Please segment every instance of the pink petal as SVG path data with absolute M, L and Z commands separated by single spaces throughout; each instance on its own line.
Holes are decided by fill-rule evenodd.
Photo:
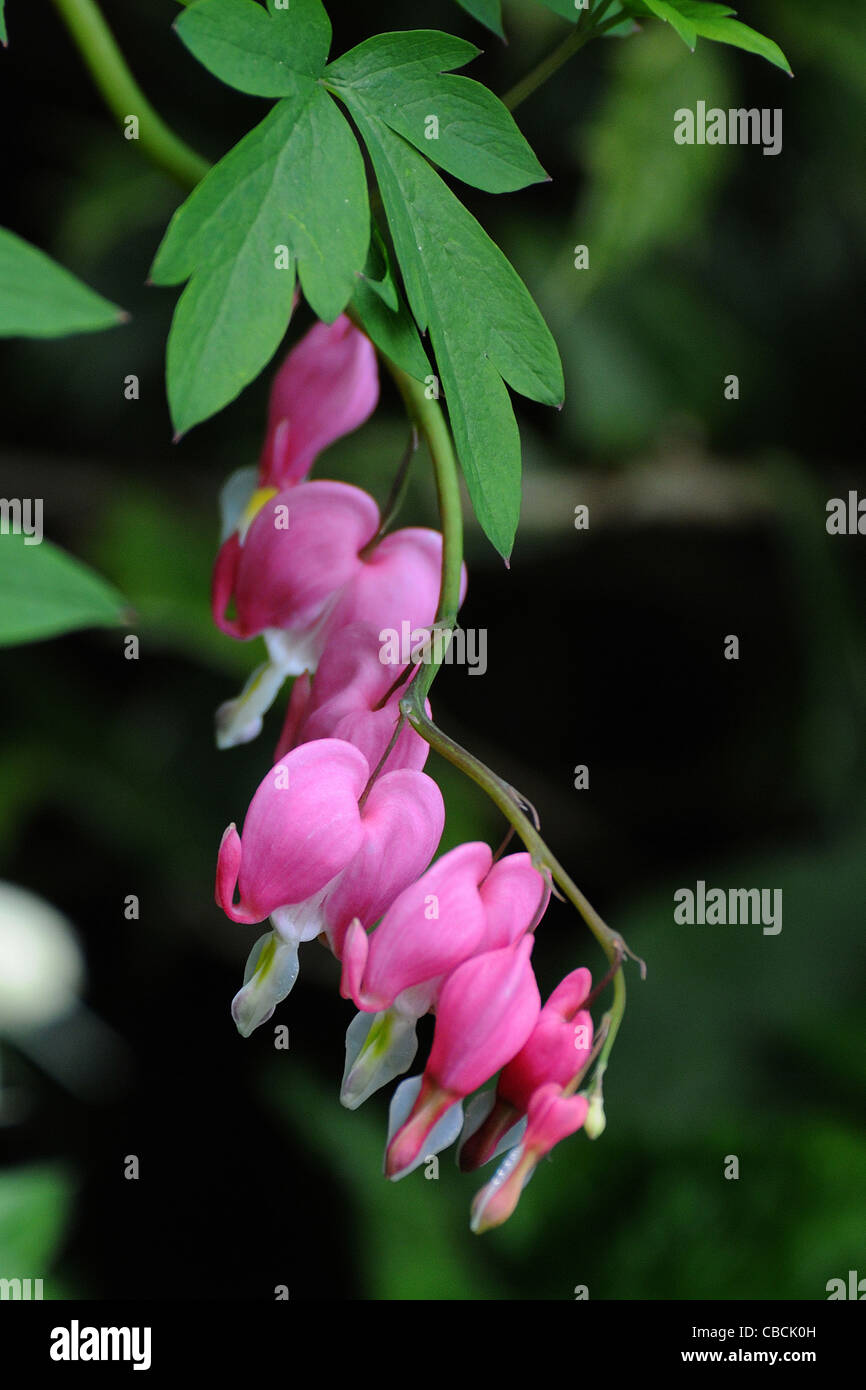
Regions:
M 426 1071 L 442 1088 L 457 1096 L 470 1094 L 517 1053 L 532 1032 L 540 1012 L 540 996 L 529 959 L 534 943 L 533 936 L 523 936 L 516 946 L 485 953 L 468 959 L 448 976 L 439 996 L 434 1039 Z
M 364 927 L 371 927 L 393 903 L 398 896 L 425 871 L 438 845 L 444 827 L 445 811 L 441 793 L 436 783 L 421 772 L 399 770 L 381 776 L 374 784 L 362 812 L 363 843 L 327 901 L 326 910 L 332 947 L 338 958 L 346 929 L 353 918 L 359 918 Z
M 309 672 L 303 672 L 294 682 L 282 732 L 274 754 L 274 763 L 278 762 L 301 741 L 312 741 L 299 738 L 299 733 L 304 724 L 310 705 L 310 697 L 312 685 L 312 679 Z
M 240 636 L 236 620 L 226 618 L 225 613 L 234 592 L 238 567 L 241 555 L 241 545 L 237 533 L 233 533 L 222 545 L 217 555 L 212 578 L 211 593 L 212 614 L 216 625 L 229 635 Z
M 364 837 L 357 803 L 370 773 L 362 754 L 346 742 L 325 739 L 293 750 L 267 774 L 252 799 L 241 835 L 242 853 L 239 875 L 242 909 L 251 921 L 261 921 L 279 907 L 303 902 L 321 889 L 344 868 L 358 850 Z
M 479 890 L 487 912 L 488 928 L 484 943 L 484 950 L 492 950 L 510 945 L 523 933 L 536 925 L 547 906 L 550 895 L 549 885 L 542 874 L 532 866 L 532 858 L 529 853 L 521 852 L 504 857 L 495 864 Z
M 441 578 L 442 537 L 440 533 L 422 528 L 407 528 L 387 535 L 363 564 L 343 592 L 329 621 L 328 636 L 350 623 L 363 622 L 371 624 L 380 632 L 384 629 L 400 630 L 403 622 L 408 622 L 411 628 L 427 627 L 433 623 L 437 610 Z
M 405 685 L 397 689 L 383 708 L 378 707 L 391 688 L 398 674 L 397 670 L 379 659 L 380 644 L 377 629 L 370 624 L 351 624 L 332 633 L 319 662 L 309 695 L 299 718 L 294 696 L 288 712 L 286 729 L 280 744 L 281 751 L 295 744 L 317 738 L 336 737 L 355 744 L 364 754 L 372 768 L 376 768 L 389 745 L 399 717 L 399 701 L 407 691 Z M 429 744 L 405 722 L 386 763 L 389 772 L 406 766 L 421 771 L 429 753 Z
M 489 847 L 479 841 L 461 845 L 440 858 L 422 877 L 400 894 L 370 938 L 362 988 L 349 989 L 358 1009 L 387 1009 L 403 991 L 439 977 L 472 954 L 485 929 L 485 916 L 477 886 L 489 869 L 492 856 Z
M 377 404 L 379 389 L 376 356 L 371 342 L 343 314 L 332 324 L 316 323 L 289 353 L 273 382 L 269 404 L 267 434 L 260 461 L 260 484 L 287 487 L 305 477 L 319 453 L 334 441 L 356 429 L 369 417 Z
M 302 484 L 273 496 L 258 512 L 248 531 L 238 559 L 234 585 L 237 634 L 248 638 L 268 629 L 307 630 L 315 624 L 329 600 L 363 567 L 358 553 L 378 527 L 378 509 L 372 498 L 360 489 L 345 484 L 323 481 Z

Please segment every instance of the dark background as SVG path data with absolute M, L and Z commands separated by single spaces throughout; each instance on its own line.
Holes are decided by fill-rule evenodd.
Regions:
M 857 0 L 744 0 L 739 17 L 779 41 L 797 74 L 793 81 L 755 57 L 701 41 L 694 56 L 663 26 L 591 45 L 519 110 L 520 124 L 554 181 L 502 198 L 458 190 L 520 270 L 552 326 L 565 362 L 568 401 L 560 414 L 518 401 L 526 472 L 524 518 L 510 572 L 470 526 L 465 626 L 488 629 L 488 675 L 445 668 L 433 692 L 436 718 L 534 801 L 551 845 L 598 908 L 649 963 L 646 983 L 629 968 L 629 1010 L 606 1077 L 607 1132 L 594 1144 L 579 1134 L 542 1166 L 508 1226 L 479 1240 L 468 1232 L 468 1204 L 480 1180 L 459 1176 L 444 1154 L 439 1181 L 381 1179 L 386 1096 L 349 1115 L 337 1102 L 349 1006 L 337 996 L 335 963 L 315 945 L 304 950 L 300 983 L 277 1017 L 291 1027 L 290 1051 L 275 1051 L 268 1027 L 242 1042 L 227 1011 L 253 938 L 213 905 L 213 869 L 222 828 L 242 815 L 280 728 L 275 710 L 261 742 L 218 755 L 211 716 L 260 656 L 211 628 L 207 591 L 217 536 L 216 493 L 227 473 L 257 458 L 272 367 L 222 414 L 173 447 L 163 387 L 163 351 L 175 293 L 144 286 L 162 230 L 182 195 L 111 123 L 51 6 L 8 2 L 10 49 L 0 57 L 2 223 L 39 245 L 133 315 L 128 328 L 68 341 L 0 343 L 1 495 L 44 497 L 46 534 L 98 568 L 131 600 L 142 656 L 124 661 L 122 633 L 82 634 L 1 653 L 0 875 L 47 898 L 75 924 L 87 963 L 85 1011 L 34 1037 L 0 1041 L 4 1077 L 17 1102 L 0 1133 L 0 1275 L 45 1275 L 51 1296 L 270 1299 L 280 1283 L 297 1299 L 570 1299 L 579 1283 L 595 1298 L 824 1298 L 827 1280 L 866 1270 L 862 907 L 865 885 L 863 538 L 826 535 L 825 502 L 860 486 L 866 33 Z M 216 159 L 265 113 L 268 104 L 233 93 L 199 68 L 168 28 L 178 8 L 167 0 L 106 0 L 104 11 L 155 108 L 201 153 Z M 533 0 L 507 4 L 507 48 L 450 2 L 426 4 L 422 23 L 469 37 L 486 50 L 469 73 L 504 93 L 567 29 Z M 784 109 L 784 152 L 674 145 L 673 111 L 696 102 Z M 407 433 L 396 395 L 385 381 L 381 408 L 365 429 L 328 452 L 315 469 L 385 495 Z M 701 879 L 713 886 L 783 888 L 784 930 L 675 925 L 672 893 Z M 554 902 L 534 953 L 543 993 L 578 963 L 603 975 L 603 957 L 571 909 Z M 468 837 L 502 838 L 502 822 L 475 789 L 431 758 L 450 807 L 445 847 Z M 418 27 L 416 5 L 331 4 L 335 55 L 377 29 Z M 403 520 L 436 524 L 426 456 L 420 454 Z M 575 244 L 590 246 L 590 270 L 573 269 Z M 123 399 L 126 374 L 140 376 L 141 400 Z M 722 659 L 726 635 L 739 635 L 740 661 Z M 590 790 L 573 790 L 575 765 L 589 765 Z M 123 918 L 128 893 L 141 896 L 140 921 Z M 573 529 L 576 504 L 590 506 L 590 530 Z M 727 374 L 740 376 L 740 400 L 724 400 Z M 123 1179 L 128 1154 L 140 1158 L 140 1180 Z M 724 1179 L 726 1156 L 739 1156 L 740 1179 Z

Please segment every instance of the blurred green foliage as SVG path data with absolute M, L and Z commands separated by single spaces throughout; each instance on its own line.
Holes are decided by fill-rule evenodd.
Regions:
M 75 1193 L 72 1175 L 63 1165 L 29 1165 L 0 1173 L 0 1279 L 42 1279 L 44 1298 L 69 1297 L 63 1284 L 54 1278 L 51 1272 L 56 1262 L 70 1214 Z

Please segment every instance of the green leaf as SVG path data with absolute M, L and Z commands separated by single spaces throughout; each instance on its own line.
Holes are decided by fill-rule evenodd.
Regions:
M 420 342 L 416 326 L 400 293 L 394 276 L 387 246 L 374 223 L 367 262 L 356 286 L 352 303 L 362 327 L 378 348 L 417 381 L 425 381 L 431 374 L 430 364 Z
M 6 22 L 4 11 L 5 0 L 0 0 L 0 43 L 7 47 L 8 41 Z
M 675 8 L 683 20 L 700 37 L 734 46 L 762 57 L 788 74 L 793 75 L 786 56 L 775 42 L 730 16 L 737 12 L 724 5 L 708 3 L 704 0 L 671 0 L 670 8 Z
M 243 92 L 262 97 L 294 96 L 298 90 L 298 75 L 317 79 L 326 63 L 331 37 L 331 26 L 320 0 L 293 0 L 288 9 L 273 9 L 270 15 L 252 0 L 199 0 L 181 14 L 175 22 L 177 33 L 191 53 L 218 78 Z
M 128 317 L 123 310 L 104 299 L 42 252 L 6 229 L 0 228 L 0 336 L 17 336 L 34 338 L 57 337 L 116 326 Z
M 0 1278 L 39 1278 L 45 1276 L 54 1258 L 68 1220 L 72 1197 L 72 1181 L 66 1168 L 59 1165 L 37 1164 L 10 1169 L 0 1174 Z
M 724 17 L 716 19 L 699 21 L 696 25 L 698 34 L 702 37 L 734 46 L 762 57 L 791 76 L 793 72 L 785 55 L 781 49 L 774 41 L 734 19 Z
M 690 10 L 695 12 L 695 21 L 702 20 L 718 19 L 736 14 L 736 9 L 712 0 L 668 0 L 683 14 L 688 16 Z
M 572 23 L 576 23 L 580 17 L 581 13 L 581 8 L 576 5 L 574 0 L 543 0 L 543 2 L 550 10 Z
M 363 102 L 350 90 L 345 96 L 370 151 L 412 311 L 421 330 L 429 329 L 458 452 L 475 510 L 486 534 L 505 557 L 511 552 L 520 510 L 520 443 L 506 382 L 530 398 L 557 406 L 563 399 L 562 371 L 555 344 L 531 296 L 510 263 L 426 161 L 380 119 L 367 113 Z
M 433 373 L 419 338 L 416 326 L 402 298 L 393 285 L 395 302 L 393 309 L 380 291 L 382 284 L 363 276 L 356 287 L 352 302 L 362 328 L 377 347 L 413 378 L 423 383 Z
M 504 39 L 504 32 L 502 22 L 502 15 L 501 0 L 457 0 L 458 4 L 468 13 L 499 37 Z
M 644 0 L 646 7 L 656 18 L 669 23 L 688 48 L 694 51 L 697 39 L 697 30 L 680 12 L 673 3 L 667 3 L 667 0 Z
M 507 109 L 486 87 L 467 78 L 443 74 L 470 61 L 480 51 L 470 43 L 438 31 L 422 30 L 375 35 L 327 66 L 323 80 L 344 98 L 352 92 L 354 103 L 370 115 L 378 117 L 438 165 L 465 182 L 489 192 L 511 191 L 548 178 Z
M 368 256 L 361 278 L 365 285 L 382 299 L 389 309 L 396 312 L 399 306 L 399 293 L 391 265 L 390 257 L 387 246 L 377 226 L 372 224 L 372 233 Z
M 600 37 L 604 39 L 615 39 L 631 35 L 639 31 L 639 27 L 635 22 L 633 17 L 619 0 L 616 0 L 610 11 L 606 11 L 600 29 Z
M 577 24 L 578 19 L 580 19 L 581 11 L 576 7 L 573 0 L 542 0 L 542 3 L 556 14 L 562 15 L 562 19 L 569 19 L 570 24 Z
M 45 638 L 88 627 L 115 625 L 123 619 L 127 606 L 122 596 L 102 578 L 64 551 L 43 540 L 37 544 L 27 543 L 30 537 L 12 532 L 4 509 L 3 532 L 0 536 L 0 645 L 10 645 Z
M 192 277 L 177 306 L 168 344 L 167 369 L 169 403 L 175 428 L 181 433 L 227 405 L 267 364 L 283 336 L 290 317 L 296 264 L 304 294 L 316 316 L 331 323 L 347 304 L 366 256 L 369 238 L 369 213 L 363 157 L 347 122 L 320 84 L 301 77 L 299 94 L 283 100 L 214 168 L 175 214 L 150 273 L 156 284 L 171 284 Z M 287 247 L 289 255 L 278 261 L 279 247 Z

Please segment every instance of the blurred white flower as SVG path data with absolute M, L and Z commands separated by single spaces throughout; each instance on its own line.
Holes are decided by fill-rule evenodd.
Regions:
M 40 1027 L 64 1016 L 76 1007 L 84 978 L 84 962 L 75 932 L 66 918 L 42 898 L 16 885 L 0 880 L 0 1036 Z

